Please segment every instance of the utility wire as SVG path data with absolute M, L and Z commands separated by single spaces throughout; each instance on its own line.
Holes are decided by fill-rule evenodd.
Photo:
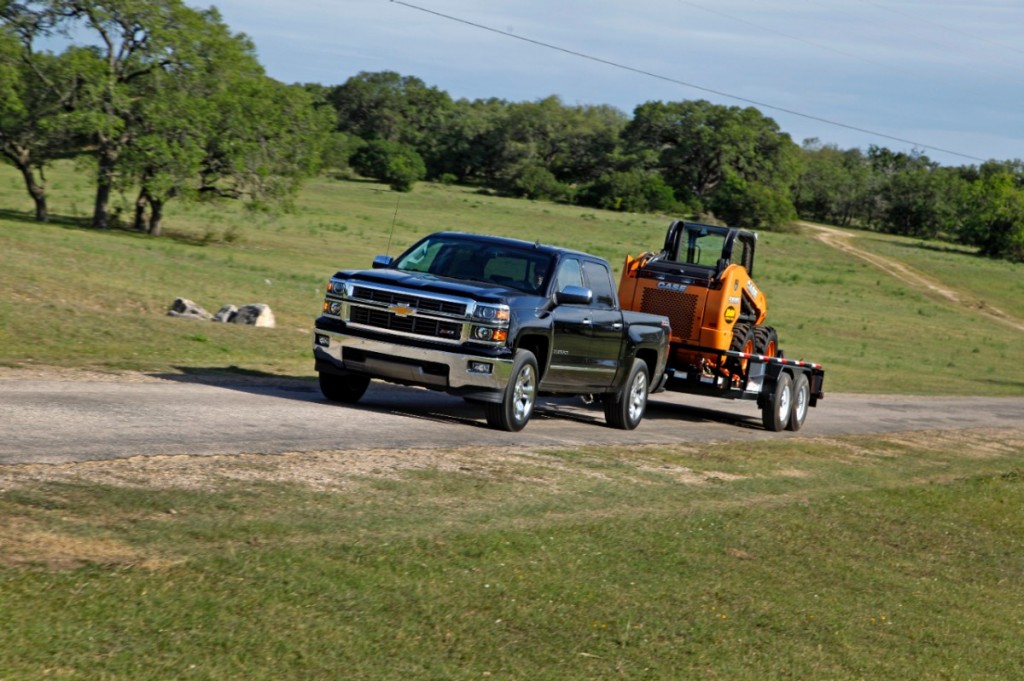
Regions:
M 615 68 L 742 102 L 758 107 L 771 110 L 897 142 L 984 163 L 986 159 L 899 137 L 782 107 L 777 106 L 710 88 L 574 50 L 509 32 L 400 0 L 390 0 L 390 2 L 418 11 L 451 21 L 587 60 Z
M 965 36 L 984 43 L 1004 49 L 1010 50 L 1024 55 L 1024 50 L 1011 45 L 990 39 L 984 36 L 963 31 L 962 28 L 956 28 L 918 16 L 868 0 L 858 0 L 863 3 L 891 13 L 903 16 L 917 22 L 928 24 L 936 27 L 960 37 Z

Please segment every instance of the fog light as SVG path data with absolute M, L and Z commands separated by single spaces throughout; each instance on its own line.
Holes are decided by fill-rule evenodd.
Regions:
M 330 345 L 330 340 L 328 336 L 320 334 L 316 334 L 316 344 L 320 346 L 327 347 Z
M 469 361 L 469 373 L 486 374 L 491 374 L 493 366 L 488 362 L 476 361 Z

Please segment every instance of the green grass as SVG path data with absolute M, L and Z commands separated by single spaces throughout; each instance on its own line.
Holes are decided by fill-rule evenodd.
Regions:
M 626 254 L 659 249 L 670 217 L 628 214 L 489 196 L 468 188 L 421 184 L 412 193 L 399 195 L 378 184 L 320 179 L 308 183 L 289 214 L 250 213 L 236 204 L 169 204 L 165 238 L 152 238 L 117 229 L 99 232 L 84 227 L 91 198 L 88 177 L 60 164 L 50 174 L 52 225 L 38 225 L 29 219 L 30 204 L 13 169 L 0 168 L 0 366 L 55 365 L 110 370 L 166 371 L 184 367 L 312 377 L 310 327 L 320 307 L 324 281 L 335 269 L 367 266 L 375 253 L 397 253 L 420 236 L 440 228 L 493 233 L 575 247 L 602 255 L 619 269 Z M 769 296 L 769 322 L 778 328 L 786 355 L 824 363 L 827 391 L 1007 395 L 1024 395 L 1024 362 L 1020 361 L 1019 330 L 993 322 L 971 307 L 950 303 L 901 282 L 877 268 L 823 245 L 809 235 L 762 233 L 755 279 Z M 858 242 L 930 274 L 952 287 L 1024 320 L 1024 268 L 916 242 L 865 234 Z M 212 312 L 225 304 L 269 303 L 279 324 L 274 330 L 205 324 L 166 317 L 165 312 L 176 296 L 192 299 Z M 126 215 L 131 204 L 123 196 L 119 204 Z
M 405 472 L 338 473 L 351 453 L 324 454 L 307 463 L 324 489 L 278 480 L 297 465 L 287 457 L 239 457 L 191 461 L 191 477 L 179 480 L 158 461 L 109 462 L 66 470 L 8 469 L 0 504 L 0 617 L 14 625 L 0 628 L 0 679 L 361 679 L 439 678 L 595 679 L 1020 678 L 1024 671 L 1019 604 L 1024 596 L 1024 508 L 1023 433 L 1016 432 L 733 444 L 699 447 L 489 453 L 483 450 L 439 453 L 421 469 L 407 469 L 417 453 L 404 454 Z M 180 487 L 200 480 L 207 490 Z

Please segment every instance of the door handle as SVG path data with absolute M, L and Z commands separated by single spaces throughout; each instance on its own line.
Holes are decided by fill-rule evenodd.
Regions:
M 588 326 L 592 324 L 592 322 L 590 318 L 585 318 L 582 320 L 582 324 Z
M 616 330 L 620 330 L 623 328 L 623 324 L 620 322 L 617 322 L 613 323 L 612 328 Z

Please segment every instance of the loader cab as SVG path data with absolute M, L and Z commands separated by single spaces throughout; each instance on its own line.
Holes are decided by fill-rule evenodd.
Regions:
M 746 230 L 681 221 L 672 222 L 667 233 L 663 251 L 666 261 L 673 263 L 691 277 L 708 281 L 716 280 L 729 265 L 735 263 L 743 266 L 749 275 L 753 276 L 754 255 L 757 237 L 755 233 Z

